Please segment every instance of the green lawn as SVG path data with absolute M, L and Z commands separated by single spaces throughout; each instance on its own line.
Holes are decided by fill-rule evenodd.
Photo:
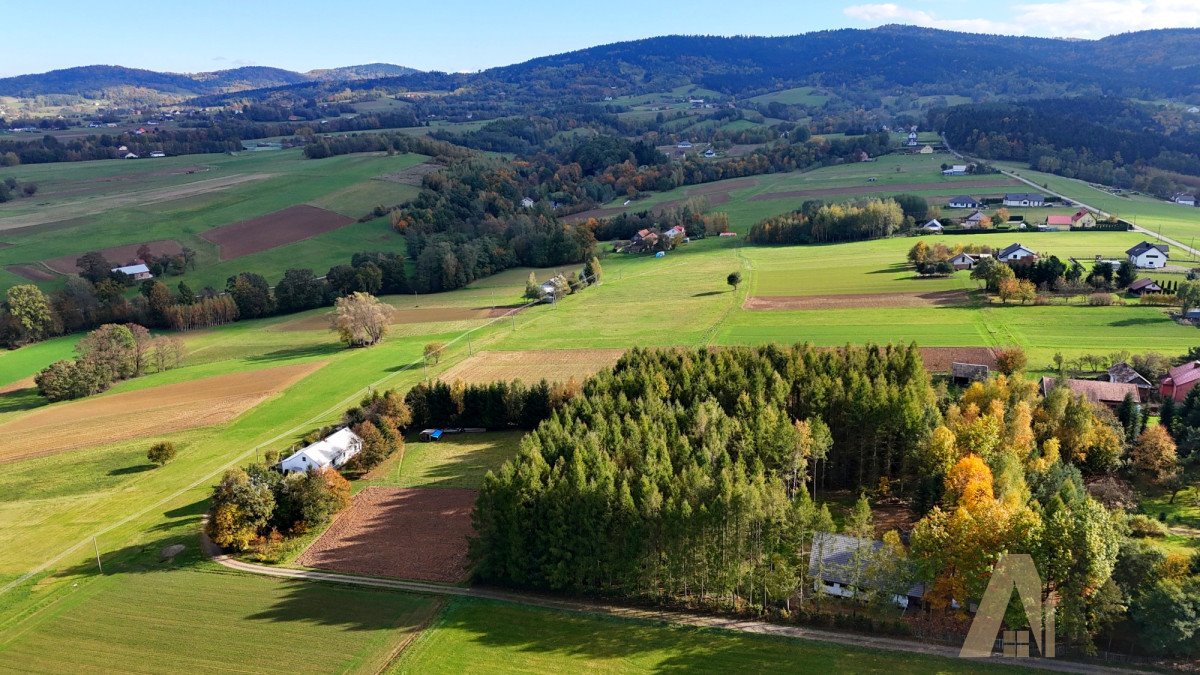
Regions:
M 622 620 L 598 615 L 584 615 L 484 601 L 452 600 L 433 625 L 415 640 L 388 671 L 394 673 L 544 673 L 580 672 L 597 673 L 693 672 L 853 672 L 904 673 L 957 672 L 1007 672 L 1011 670 L 977 662 L 855 648 L 801 640 L 693 628 L 673 627 L 651 622 Z
M 757 104 L 768 104 L 774 101 L 789 105 L 802 105 L 814 107 L 823 106 L 831 97 L 827 95 L 815 93 L 815 87 L 799 87 L 774 92 L 753 97 L 748 100 Z
M 385 475 L 357 483 L 355 488 L 370 485 L 406 487 L 480 489 L 485 473 L 498 469 L 503 462 L 515 456 L 524 432 L 506 431 L 481 434 L 447 435 L 435 442 L 420 442 L 414 434 L 407 440 L 403 460 L 389 463 Z

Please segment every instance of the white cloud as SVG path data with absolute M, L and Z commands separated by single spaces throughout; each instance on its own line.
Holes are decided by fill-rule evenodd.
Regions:
M 1191 26 L 1197 25 L 1195 0 L 1066 0 L 1060 1 L 1015 4 L 1003 20 L 984 18 L 947 18 L 931 12 L 893 3 L 862 4 L 844 8 L 844 14 L 849 18 L 868 24 L 903 23 L 942 29 L 974 32 L 1064 37 L 1095 38 L 1128 31 Z

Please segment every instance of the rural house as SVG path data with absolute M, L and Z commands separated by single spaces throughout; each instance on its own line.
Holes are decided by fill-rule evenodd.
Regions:
M 1147 400 L 1147 398 L 1153 388 L 1153 384 L 1127 363 L 1123 362 L 1114 365 L 1098 378 L 1098 380 L 1108 382 L 1113 382 L 1136 385 L 1141 395 L 1141 400 Z
M 340 468 L 361 451 L 362 440 L 348 427 L 344 427 L 326 438 L 302 449 L 281 461 L 279 465 L 280 471 L 285 474 L 298 473 L 331 467 Z
M 1169 370 L 1167 375 L 1162 379 L 1159 385 L 1160 395 L 1164 398 L 1171 398 L 1177 402 L 1182 402 L 1200 380 L 1200 361 L 1191 361 Z
M 521 201 L 521 206 L 527 209 L 531 208 L 535 205 L 535 201 L 529 197 L 524 197 Z
M 1069 229 L 1073 224 L 1073 217 L 1068 215 L 1051 215 L 1047 217 L 1046 222 L 1047 227 L 1051 229 L 1061 229 L 1065 228 Z
M 978 201 L 969 196 L 955 196 L 950 199 L 947 204 L 948 208 L 963 209 L 970 208 L 977 209 L 982 205 Z
M 937 219 L 933 219 L 922 226 L 922 230 L 926 233 L 935 233 L 940 234 L 944 231 L 944 227 L 942 225 Z
M 1033 193 L 1009 193 L 1004 196 L 1003 202 L 1004 206 L 1031 207 L 1037 207 L 1044 205 L 1044 198 L 1042 195 Z
M 959 254 L 950 259 L 949 263 L 953 266 L 955 270 L 972 270 L 977 264 L 979 259 L 976 257 L 966 253 L 959 253 Z
M 919 150 L 919 154 L 925 154 L 925 155 L 934 153 L 934 148 L 930 145 L 926 144 Z
M 838 597 L 853 598 L 864 592 L 879 591 L 891 594 L 892 601 L 898 606 L 906 609 L 919 603 L 925 592 L 924 585 L 920 583 L 905 583 L 901 580 L 881 579 L 871 573 L 872 563 L 879 555 L 887 555 L 882 552 L 884 544 L 880 541 L 839 534 L 817 532 L 814 536 L 810 557 L 809 572 L 814 584 L 814 590 Z M 899 583 L 902 587 L 898 593 L 895 588 Z
M 953 381 L 957 384 L 968 384 L 975 381 L 985 381 L 989 376 L 990 370 L 988 366 L 983 364 L 973 364 L 954 362 L 951 365 L 951 373 Z
M 977 210 L 961 222 L 964 229 L 980 229 L 985 223 L 990 222 L 990 217 Z
M 1127 288 L 1132 295 L 1140 296 L 1152 293 L 1161 293 L 1163 289 L 1152 279 L 1145 278 L 1137 280 Z
M 1185 193 L 1175 195 L 1172 199 L 1172 201 L 1177 204 L 1189 206 L 1196 206 L 1196 198 L 1194 195 Z
M 1097 226 L 1097 221 L 1094 214 L 1085 209 L 1079 209 L 1076 213 L 1071 216 L 1071 223 L 1072 227 L 1081 228 L 1089 228 Z
M 1165 267 L 1169 256 L 1169 246 L 1162 244 L 1154 244 L 1144 241 L 1126 251 L 1129 261 L 1136 267 L 1140 269 L 1155 269 Z
M 1055 388 L 1060 385 L 1068 387 L 1075 395 L 1081 395 L 1092 403 L 1101 404 L 1115 410 L 1123 401 L 1127 394 L 1132 394 L 1135 401 L 1140 401 L 1141 393 L 1135 384 L 1094 380 L 1068 379 L 1061 379 L 1050 377 L 1041 377 L 1040 387 L 1043 396 L 1047 395 Z
M 1037 258 L 1037 253 L 1018 243 L 1013 243 L 998 252 L 997 257 L 1000 261 L 1007 262 L 1011 262 Z
M 127 275 L 138 281 L 154 278 L 147 265 L 143 263 L 114 267 L 111 271 L 115 273 L 122 273 Z

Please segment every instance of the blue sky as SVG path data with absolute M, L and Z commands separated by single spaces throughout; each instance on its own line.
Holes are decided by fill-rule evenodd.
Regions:
M 296 0 L 208 0 L 202 3 L 59 0 L 49 5 L 30 2 L 4 4 L 5 24 L 24 29 L 8 31 L 0 49 L 0 77 L 96 63 L 182 72 L 210 71 L 245 65 L 266 65 L 298 70 L 385 61 L 425 69 L 470 71 L 609 42 L 666 34 L 785 35 L 839 27 L 866 28 L 894 22 L 976 32 L 1093 38 L 1129 30 L 1200 25 L 1195 0 L 900 0 L 889 3 L 793 0 L 638 0 L 608 0 L 592 3 L 526 1 Z

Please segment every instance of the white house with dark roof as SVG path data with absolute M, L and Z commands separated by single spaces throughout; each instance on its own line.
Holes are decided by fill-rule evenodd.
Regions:
M 1044 199 L 1043 195 L 1034 193 L 1007 193 L 1004 198 L 1003 203 L 1005 206 L 1028 207 L 1041 207 L 1044 203 Z
M 1140 269 L 1158 269 L 1166 266 L 1169 258 L 1169 247 L 1164 244 L 1154 244 L 1144 241 L 1126 251 L 1129 261 L 1136 267 Z
M 1013 262 L 1037 257 L 1037 253 L 1019 243 L 1013 243 L 998 252 L 996 257 L 1003 262 Z
M 972 208 L 977 209 L 982 205 L 978 201 L 969 196 L 956 196 L 949 199 L 947 206 L 950 208 L 960 209 Z
M 330 467 L 340 468 L 361 451 L 362 441 L 349 427 L 345 427 L 327 437 L 300 450 L 281 461 L 279 465 L 280 471 L 285 474 L 306 472 L 311 469 L 316 470 Z

